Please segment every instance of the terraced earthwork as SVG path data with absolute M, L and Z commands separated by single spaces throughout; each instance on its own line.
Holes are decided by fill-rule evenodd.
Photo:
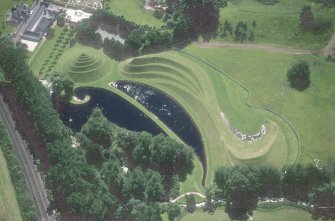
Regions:
M 266 108 L 254 107 L 247 102 L 249 94 L 247 90 L 229 77 L 206 65 L 193 61 L 191 57 L 175 52 L 164 53 L 133 58 L 121 63 L 120 68 L 122 75 L 129 80 L 136 81 L 155 87 L 166 93 L 173 98 L 188 112 L 200 131 L 204 143 L 207 162 L 208 174 L 207 181 L 212 180 L 213 172 L 217 167 L 244 164 L 268 165 L 279 168 L 286 164 L 293 164 L 297 158 L 299 149 L 299 140 L 289 122 L 280 115 L 270 111 Z
M 72 78 L 74 82 L 78 83 L 82 83 L 94 81 L 99 79 L 108 73 L 110 67 L 110 63 L 108 58 L 100 51 L 92 48 L 84 47 L 80 46 L 80 47 L 73 48 L 66 52 L 60 59 L 55 70 L 60 73 L 67 75 Z

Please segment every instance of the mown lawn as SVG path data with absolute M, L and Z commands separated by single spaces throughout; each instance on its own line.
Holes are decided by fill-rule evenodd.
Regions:
M 146 10 L 143 8 L 144 4 L 143 1 L 139 0 L 110 0 L 109 7 L 112 12 L 117 15 L 124 16 L 127 20 L 143 25 L 147 25 L 155 27 L 161 27 L 163 24 L 162 20 L 158 19 L 155 18 L 152 11 Z
M 258 210 L 254 211 L 254 215 L 252 217 L 253 220 L 260 221 L 312 221 L 310 214 L 304 210 L 296 208 L 290 207 L 282 207 L 282 209 L 271 211 L 262 211 Z M 203 211 L 198 210 L 191 214 L 184 212 L 182 217 L 179 221 L 230 221 L 228 214 L 225 213 L 223 208 L 219 208 L 221 209 L 217 209 L 213 215 L 206 213 L 201 212 Z
M 296 129 L 300 137 L 301 143 L 301 152 L 298 162 L 303 163 L 314 163 L 314 159 L 319 159 L 321 165 L 334 160 L 334 156 L 333 143 L 335 135 L 335 119 L 333 115 L 335 112 L 335 101 L 334 103 L 335 89 L 333 86 L 335 82 L 335 62 L 327 62 L 325 58 L 311 55 L 297 56 L 254 50 L 228 49 L 199 49 L 194 44 L 186 48 L 186 51 L 207 61 L 234 77 L 251 90 L 251 94 L 250 101 L 255 104 L 267 106 L 275 110 L 280 113 L 288 119 Z M 290 88 L 286 80 L 286 73 L 293 63 L 299 60 L 305 60 L 309 63 L 311 72 L 311 85 L 305 92 L 298 92 Z M 242 127 L 241 120 L 233 120 Z M 248 125 L 250 121 L 245 121 L 244 124 Z
M 0 220 L 3 221 L 21 221 L 22 219 L 21 214 L 20 216 L 20 211 L 17 200 L 16 201 L 16 196 L 9 173 L 8 169 L 7 168 L 7 164 L 2 152 L 0 149 Z
M 74 37 L 70 35 L 70 31 L 64 31 L 64 27 L 61 28 L 57 26 L 53 26 L 52 28 L 54 31 L 54 36 L 51 40 L 43 39 L 30 57 L 28 63 L 31 69 L 36 76 L 42 77 L 48 74 L 53 71 L 56 64 L 61 55 L 70 48 L 69 43 L 65 43 L 68 39 Z
M 324 47 L 324 46 L 334 30 L 335 24 L 335 7 L 331 8 L 326 8 L 315 1 L 303 0 L 281 0 L 274 5 L 265 5 L 253 0 L 237 0 L 233 1 L 229 1 L 228 6 L 220 10 L 220 22 L 223 23 L 227 20 L 232 24 L 235 31 L 236 24 L 240 21 L 246 22 L 248 27 L 248 31 L 253 30 L 255 38 L 255 43 L 262 43 L 275 44 L 287 47 L 296 47 L 310 49 L 318 49 Z M 300 25 L 300 15 L 302 7 L 306 5 L 312 7 L 312 11 L 316 20 L 322 19 L 330 21 L 332 23 L 332 27 L 322 34 L 315 34 L 308 32 L 302 32 Z M 219 38 L 216 40 L 233 41 L 232 37 L 221 39 Z M 253 28 L 253 21 L 257 22 L 255 28 Z

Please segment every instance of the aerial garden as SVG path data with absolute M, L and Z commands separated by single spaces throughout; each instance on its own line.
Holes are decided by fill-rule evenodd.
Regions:
M 164 12 L 155 13 L 144 11 L 140 2 L 126 1 L 133 13 L 123 11 L 124 1 L 110 0 L 107 8 L 95 11 L 91 17 L 74 25 L 54 25 L 34 53 L 28 55 L 29 70 L 23 70 L 15 75 L 10 74 L 16 64 L 2 67 L 5 77 L 12 82 L 12 88 L 6 88 L 7 93 L 15 91 L 18 102 L 24 105 L 39 137 L 48 153 L 48 157 L 37 153 L 48 172 L 46 177 L 48 186 L 51 190 L 55 209 L 64 217 L 78 217 L 96 220 L 218 220 L 246 220 L 251 217 L 264 220 L 289 214 L 287 220 L 306 220 L 333 217 L 333 212 L 326 213 L 318 208 L 335 206 L 322 201 L 320 195 L 333 192 L 334 164 L 333 138 L 334 134 L 334 81 L 335 63 L 331 53 L 325 56 L 322 49 L 328 42 L 334 28 L 335 9 L 331 1 L 321 1 L 312 4 L 308 1 L 260 0 L 250 1 L 209 1 L 203 4 L 196 0 L 188 4 L 168 0 L 163 3 L 169 8 Z M 124 104 L 108 102 L 107 95 L 97 99 L 94 94 L 99 93 L 116 95 L 129 105 L 119 116 L 130 115 L 137 111 L 149 122 L 142 125 L 155 125 L 154 129 L 131 129 L 133 124 L 142 124 L 135 120 L 119 123 L 111 122 L 107 108 Z M 23 59 L 28 57 L 23 51 L 11 52 L 12 46 L 8 46 L 2 58 L 18 55 Z M 46 91 L 36 79 L 53 83 Z M 300 74 L 302 69 L 307 73 L 303 76 L 288 77 L 289 71 Z M 71 129 L 79 115 L 85 120 Z M 109 32 L 110 37 L 103 38 L 98 30 Z M 49 128 L 44 118 L 53 123 L 55 130 Z M 278 28 L 270 27 L 273 21 L 278 23 Z M 176 198 L 186 193 L 193 196 Z M 186 204 L 186 209 L 180 209 L 179 204 Z M 190 121 L 188 129 L 182 124 Z M 172 111 L 168 104 L 176 108 L 176 112 Z M 317 205 L 314 210 L 309 208 L 312 204 Z M 49 98 L 51 89 L 53 106 Z M 38 108 L 42 101 L 48 103 Z M 139 22 L 141 12 L 144 20 Z M 61 122 L 55 110 L 61 115 Z M 30 85 L 23 87 L 27 80 Z M 159 100 L 170 101 L 163 104 Z M 39 90 L 45 91 L 37 96 Z

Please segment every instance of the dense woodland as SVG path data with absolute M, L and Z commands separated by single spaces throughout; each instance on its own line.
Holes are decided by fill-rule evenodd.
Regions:
M 185 1 L 167 0 L 165 4 L 170 7 L 164 14 L 163 18 L 165 25 L 160 28 L 154 28 L 146 25 L 142 26 L 126 20 L 121 16 L 114 15 L 111 11 L 103 10 L 96 10 L 91 17 L 82 21 L 76 26 L 77 34 L 77 40 L 82 44 L 98 48 L 102 47 L 105 54 L 114 59 L 119 60 L 138 55 L 163 51 L 175 44 L 181 45 L 180 43 L 196 39 L 201 35 L 206 41 L 213 37 L 219 24 L 219 8 L 226 6 L 226 1 L 219 0 L 215 1 L 211 1 L 193 0 Z M 106 39 L 103 41 L 99 33 L 95 32 L 100 28 L 110 33 L 116 34 L 125 39 L 125 43 L 123 44 L 116 40 L 110 39 Z

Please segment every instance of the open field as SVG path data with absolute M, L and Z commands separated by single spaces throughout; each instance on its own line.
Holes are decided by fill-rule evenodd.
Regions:
M 17 200 L 16 201 L 16 196 L 12 183 L 7 166 L 7 164 L 2 152 L 0 149 L 0 220 L 3 221 L 20 221 L 22 220 Z
M 311 216 L 309 213 L 301 209 L 292 207 L 285 206 L 280 209 L 277 209 L 273 211 L 264 211 L 258 210 L 254 211 L 254 215 L 252 216 L 253 220 L 262 221 L 298 221 L 296 220 L 303 221 L 312 221 Z M 184 212 L 182 217 L 179 221 L 205 221 L 203 220 L 210 221 L 230 221 L 228 214 L 225 213 L 223 208 L 219 208 L 221 209 L 217 209 L 213 215 L 209 215 L 208 213 L 204 213 L 198 210 L 191 214 Z
M 324 47 L 324 46 L 334 30 L 335 24 L 335 7 L 331 8 L 322 7 L 322 4 L 307 0 L 282 0 L 273 5 L 265 5 L 256 1 L 244 0 L 236 0 L 228 2 L 228 7 L 221 9 L 220 16 L 220 21 L 222 24 L 226 20 L 232 24 L 235 31 L 236 24 L 240 21 L 246 22 L 248 26 L 248 30 L 253 30 L 255 38 L 255 43 L 264 43 L 275 44 L 287 47 L 296 47 L 310 49 L 318 49 Z M 323 34 L 315 34 L 308 32 L 302 32 L 300 25 L 300 15 L 302 7 L 306 5 L 312 7 L 312 11 L 316 20 L 322 19 L 330 21 L 332 24 L 330 28 Z M 226 41 L 233 41 L 232 36 L 222 39 Z M 252 24 L 254 20 L 257 23 L 254 29 Z
M 145 10 L 143 7 L 144 3 L 140 0 L 110 0 L 109 6 L 111 11 L 115 14 L 120 16 L 124 16 L 127 20 L 143 25 L 147 25 L 155 27 L 161 27 L 163 24 L 162 20 L 157 19 L 153 16 L 153 12 L 148 10 Z
M 334 159 L 333 140 L 335 133 L 335 119 L 333 116 L 335 109 L 334 101 L 335 89 L 333 86 L 335 82 L 335 62 L 326 62 L 326 58 L 310 55 L 298 56 L 288 55 L 277 53 L 272 53 L 256 50 L 228 49 L 199 49 L 192 45 L 184 50 L 209 62 L 237 79 L 251 91 L 250 102 L 257 105 L 267 106 L 280 113 L 288 119 L 296 129 L 299 135 L 301 142 L 301 153 L 298 162 L 305 163 L 313 163 L 315 159 L 320 159 L 320 166 Z M 286 78 L 287 71 L 294 62 L 302 59 L 307 61 L 310 65 L 311 73 L 311 86 L 305 92 L 298 92 L 289 88 Z M 238 124 L 240 121 L 232 121 Z

